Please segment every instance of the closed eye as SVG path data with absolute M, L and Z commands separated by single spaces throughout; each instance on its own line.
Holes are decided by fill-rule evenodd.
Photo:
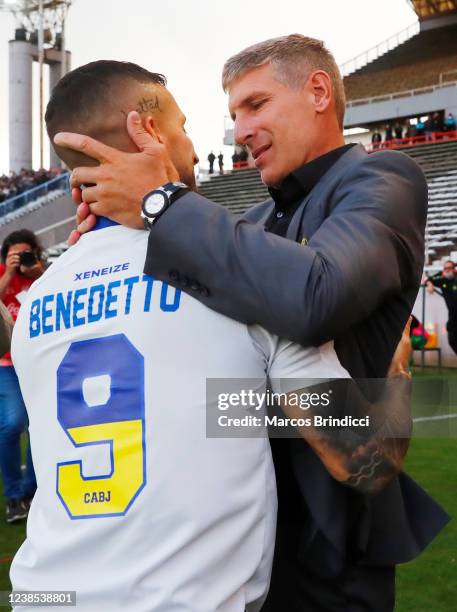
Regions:
M 251 101 L 251 108 L 255 110 L 257 110 L 261 108 L 268 100 L 267 98 L 263 98 L 265 99 L 255 100 Z

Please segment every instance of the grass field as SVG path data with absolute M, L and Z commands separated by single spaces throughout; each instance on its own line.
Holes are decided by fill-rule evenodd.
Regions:
M 413 562 L 400 566 L 397 575 L 397 601 L 396 612 L 454 612 L 457 608 L 457 521 L 452 521 L 422 555 Z M 406 464 L 406 471 L 446 509 L 451 516 L 457 516 L 457 418 L 418 423 L 417 429 L 418 436 L 412 441 Z M 414 415 L 421 417 L 433 414 L 457 413 L 457 371 L 444 371 L 439 375 L 435 372 L 425 375 L 418 371 L 415 375 Z M 0 498 L 0 590 L 10 590 L 10 585 L 8 576 L 10 561 L 25 537 L 25 524 L 8 525 L 2 522 L 4 515 L 4 503 Z M 440 385 L 440 380 L 444 381 L 445 385 Z
M 457 610 L 457 521 L 452 520 L 436 539 L 417 560 L 399 567 L 397 575 L 397 601 L 396 612 L 449 612 Z M 457 517 L 457 418 L 420 422 L 415 427 L 416 436 L 412 441 L 406 462 L 405 471 L 412 477 L 442 505 L 452 517 Z M 457 413 L 457 372 L 453 370 L 444 370 L 440 373 L 427 371 L 423 373 L 416 371 L 413 410 L 414 417 L 435 416 Z

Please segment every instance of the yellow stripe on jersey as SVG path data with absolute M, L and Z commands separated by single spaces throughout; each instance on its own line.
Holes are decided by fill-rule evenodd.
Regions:
M 131 420 L 85 426 L 68 429 L 67 432 L 76 445 L 96 443 L 112 442 L 112 462 L 113 474 L 108 477 L 83 477 L 81 462 L 59 463 L 57 470 L 57 490 L 71 517 L 78 518 L 94 516 L 123 514 L 145 481 L 144 466 L 143 433 L 143 420 Z

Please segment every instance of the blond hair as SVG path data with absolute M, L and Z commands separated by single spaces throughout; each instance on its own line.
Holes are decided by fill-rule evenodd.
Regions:
M 228 59 L 223 67 L 222 80 L 224 91 L 229 87 L 231 82 L 241 74 L 269 63 L 273 66 L 275 77 L 289 87 L 294 89 L 303 87 L 311 73 L 316 70 L 326 71 L 331 80 L 337 117 L 340 128 L 343 128 L 346 101 L 343 83 L 339 69 L 331 52 L 327 49 L 322 41 L 298 34 L 293 34 L 260 42 L 245 49 Z

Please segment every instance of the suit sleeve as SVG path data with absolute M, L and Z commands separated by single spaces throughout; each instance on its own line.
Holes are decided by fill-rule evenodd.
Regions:
M 271 332 L 307 346 L 322 344 L 368 316 L 387 297 L 420 282 L 424 254 L 424 233 L 427 204 L 427 186 L 420 168 L 407 156 L 392 151 L 367 156 L 348 171 L 330 197 L 331 211 L 306 247 L 267 232 L 261 225 L 237 219 L 226 209 L 196 194 L 187 194 L 173 205 L 151 230 L 144 273 L 182 288 L 214 310 L 247 324 L 258 323 Z M 323 202 L 312 205 L 328 205 Z

